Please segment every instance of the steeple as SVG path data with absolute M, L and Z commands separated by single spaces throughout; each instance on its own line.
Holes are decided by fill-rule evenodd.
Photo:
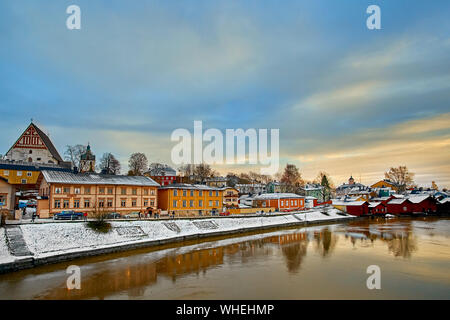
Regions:
M 86 148 L 86 152 L 81 155 L 80 160 L 80 172 L 95 172 L 95 155 L 92 153 L 91 148 L 89 142 Z

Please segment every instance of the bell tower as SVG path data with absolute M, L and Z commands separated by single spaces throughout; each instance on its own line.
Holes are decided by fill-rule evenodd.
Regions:
M 95 155 L 92 153 L 89 142 L 88 144 L 85 153 L 81 155 L 80 164 L 80 172 L 95 172 Z

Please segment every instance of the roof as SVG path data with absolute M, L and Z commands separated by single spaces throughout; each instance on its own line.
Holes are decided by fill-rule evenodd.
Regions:
M 332 200 L 332 205 L 339 206 L 359 206 L 363 205 L 367 203 L 367 201 L 353 201 L 349 202 L 341 201 L 336 201 Z
M 194 190 L 198 190 L 217 191 L 222 191 L 225 189 L 223 188 L 215 187 L 211 187 L 206 185 L 192 184 L 184 184 L 180 183 L 178 184 L 172 184 L 164 186 L 163 186 L 159 189 L 179 189 Z
M 293 193 L 264 193 L 266 194 L 262 194 L 255 197 L 254 200 L 264 200 L 277 199 L 296 198 L 305 198 L 301 196 Z
M 450 197 L 446 197 L 448 198 L 445 198 L 440 201 L 438 201 L 442 204 L 449 202 L 450 202 Z
M 402 204 L 409 199 L 404 198 L 401 198 L 399 199 L 393 199 L 388 202 L 388 204 Z
M 419 195 L 411 196 L 408 198 L 410 202 L 415 203 L 415 204 L 420 203 L 430 197 L 430 195 L 426 194 L 428 195 Z
M 54 164 L 48 164 L 34 163 L 18 161 L 4 160 L 0 160 L 0 169 L 8 170 L 12 170 L 35 171 L 49 170 L 56 171 L 63 171 L 72 172 L 71 168 L 67 166 L 58 165 Z
M 383 203 L 379 202 L 369 202 L 369 207 L 372 208 L 377 207 L 379 205 L 383 205 Z
M 112 185 L 120 185 L 143 186 L 160 186 L 155 181 L 148 177 L 142 176 L 133 176 L 115 175 L 88 173 L 82 173 L 64 172 L 44 170 L 42 172 L 45 180 L 49 183 L 59 183 L 82 184 Z

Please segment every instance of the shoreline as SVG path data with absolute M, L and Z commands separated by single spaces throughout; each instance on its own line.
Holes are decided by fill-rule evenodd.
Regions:
M 306 213 L 280 214 L 276 216 L 242 217 L 232 219 L 244 224 L 220 227 L 228 217 L 200 219 L 217 227 L 209 229 L 192 228 L 181 234 L 174 232 L 168 236 L 151 239 L 146 237 L 135 240 L 125 240 L 110 244 L 97 243 L 86 247 L 71 249 L 40 252 L 33 247 L 33 243 L 30 239 L 30 229 L 33 235 L 39 231 L 37 227 L 45 224 L 26 225 L 24 236 L 25 242 L 32 255 L 20 256 L 9 256 L 15 260 L 0 263 L 0 274 L 8 273 L 49 264 L 53 264 L 83 258 L 138 249 L 163 245 L 198 239 L 203 239 L 257 231 L 263 231 L 273 229 L 279 229 L 288 227 L 332 224 L 359 219 L 355 216 L 331 215 L 327 218 L 322 217 L 309 219 L 301 219 Z M 134 228 L 142 230 L 142 226 L 149 228 L 161 227 L 163 223 L 178 223 L 178 225 L 192 225 L 198 219 L 183 219 L 150 221 L 146 220 L 140 221 L 119 221 L 114 223 L 114 229 L 127 228 Z M 65 227 L 88 227 L 78 222 L 72 222 L 62 223 L 46 224 L 58 229 Z M 305 212 L 310 214 L 321 215 L 318 211 Z M 16 225 L 3 228 L 6 235 L 6 228 L 23 227 Z

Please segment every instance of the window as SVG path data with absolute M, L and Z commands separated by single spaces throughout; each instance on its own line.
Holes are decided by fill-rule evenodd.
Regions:
M 177 206 L 177 200 L 173 200 L 173 207 L 176 208 Z
M 0 206 L 6 206 L 7 204 L 7 199 L 6 195 L 2 194 L 1 196 L 0 194 Z
M 54 208 L 60 208 L 61 206 L 61 201 L 59 200 L 55 200 L 54 203 Z
M 27 177 L 32 177 L 32 172 L 27 172 Z
M 89 199 L 85 199 L 84 202 L 84 206 L 85 208 L 89 208 L 90 206 L 90 200 Z
M 175 196 L 179 195 L 178 194 L 177 190 L 175 189 L 174 188 L 173 195 Z
M 219 196 L 219 192 L 217 190 L 216 192 L 216 196 Z
M 4 175 L 7 176 L 9 175 L 9 170 L 4 170 Z
M 137 205 L 137 200 L 136 199 L 132 199 L 132 207 L 136 207 Z
M 294 204 L 293 200 L 291 200 L 291 206 L 295 205 Z
M 217 199 L 215 202 L 216 207 L 220 206 L 219 205 L 219 201 Z
M 199 200 L 199 207 L 203 207 L 203 200 Z
M 113 200 L 112 199 L 108 199 L 107 201 L 107 205 L 108 207 L 112 207 L 113 205 Z
M 21 183 L 23 184 L 27 184 L 27 180 L 25 179 L 21 179 Z
M 144 199 L 143 205 L 146 207 L 148 206 L 148 199 Z
M 151 200 L 150 203 L 151 206 L 154 206 L 155 205 L 155 201 L 153 200 Z
M 132 192 L 133 195 L 137 195 L 137 190 L 138 189 L 134 188 L 133 187 Z
M 85 194 L 90 194 L 90 187 L 85 187 L 84 190 Z
M 64 187 L 63 189 L 63 193 L 70 193 L 70 187 Z
M 22 171 L 17 171 L 17 176 L 22 176 Z
M 99 190 L 99 194 L 104 194 L 105 192 L 105 188 L 104 187 L 100 187 Z
M 199 196 L 202 196 L 202 190 L 199 190 Z
M 194 201 L 192 200 L 190 200 L 189 206 L 192 207 L 194 207 Z
M 121 207 L 126 207 L 126 199 L 121 199 Z
M 186 196 L 187 195 L 187 191 L 185 190 L 183 190 L 183 196 Z
M 74 199 L 74 208 L 80 208 L 80 200 L 78 199 Z
M 63 208 L 69 208 L 69 200 L 64 200 L 63 203 Z
M 209 206 L 212 207 L 213 205 L 213 201 L 210 200 L 209 202 Z
M 113 194 L 113 188 L 108 188 L 107 190 L 108 194 Z
M 126 188 L 121 188 L 121 193 L 122 195 L 126 195 Z
M 144 195 L 148 195 L 148 189 L 143 189 Z
M 101 208 L 105 207 L 104 206 L 104 199 L 99 199 L 98 207 Z
M 191 189 L 190 194 L 191 197 L 194 196 L 194 191 L 192 190 Z
M 281 206 L 284 206 L 284 201 L 282 200 L 281 202 Z
M 74 190 L 75 195 L 76 194 L 80 194 L 81 192 L 80 187 L 75 187 Z
M 213 195 L 212 191 L 209 191 L 209 196 L 212 196 Z
M 183 207 L 186 207 L 186 200 L 183 200 L 182 205 L 183 203 Z
M 155 195 L 155 190 L 152 189 L 150 192 L 151 195 Z

